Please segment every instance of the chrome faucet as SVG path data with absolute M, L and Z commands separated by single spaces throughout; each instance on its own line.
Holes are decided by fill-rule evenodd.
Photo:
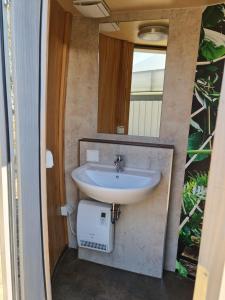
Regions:
M 114 162 L 115 168 L 116 166 L 116 171 L 118 172 L 122 172 L 124 168 L 125 164 L 124 157 L 123 155 L 116 155 Z

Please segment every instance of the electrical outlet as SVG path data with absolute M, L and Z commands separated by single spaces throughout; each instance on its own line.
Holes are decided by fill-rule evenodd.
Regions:
M 87 150 L 86 153 L 86 161 L 91 162 L 99 162 L 99 151 L 97 150 Z

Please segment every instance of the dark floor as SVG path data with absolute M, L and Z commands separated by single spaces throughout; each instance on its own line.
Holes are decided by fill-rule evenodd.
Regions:
M 180 278 L 177 274 L 170 272 L 165 272 L 162 280 L 157 279 L 120 270 L 92 263 L 86 261 L 78 260 L 76 251 L 69 249 L 65 253 L 57 267 L 53 280 L 53 300 L 136 300 L 191 300 L 193 292 L 194 282 L 189 279 Z

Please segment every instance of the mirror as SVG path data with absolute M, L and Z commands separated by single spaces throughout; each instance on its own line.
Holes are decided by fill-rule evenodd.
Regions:
M 163 97 L 163 89 L 169 24 L 169 20 L 153 20 L 149 21 L 138 21 L 114 23 L 104 23 L 100 24 L 99 43 L 99 88 L 98 111 L 98 133 L 125 134 L 139 136 L 159 137 L 161 113 Z

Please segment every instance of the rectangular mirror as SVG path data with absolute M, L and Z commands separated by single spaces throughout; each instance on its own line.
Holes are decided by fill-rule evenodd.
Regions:
M 114 23 L 104 23 L 100 24 L 99 44 L 99 88 L 98 111 L 98 132 L 103 133 L 122 134 L 140 136 L 159 137 L 161 113 L 163 97 L 163 90 L 168 34 L 169 20 L 138 21 Z

